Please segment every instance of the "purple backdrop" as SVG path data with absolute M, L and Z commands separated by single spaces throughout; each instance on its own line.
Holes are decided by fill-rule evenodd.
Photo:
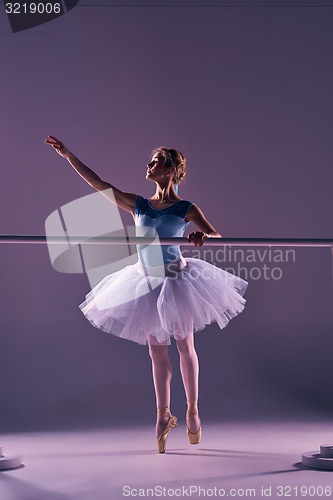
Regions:
M 187 156 L 189 168 L 186 180 L 180 187 L 180 196 L 196 203 L 216 229 L 225 237 L 247 237 L 332 238 L 332 169 L 333 7 L 312 7 L 316 2 L 286 2 L 286 7 L 274 7 L 265 0 L 266 7 L 227 6 L 221 0 L 203 8 L 200 2 L 179 2 L 169 6 L 110 7 L 99 1 L 100 8 L 80 4 L 57 20 L 14 34 L 3 9 L 0 19 L 1 89 L 1 234 L 45 234 L 45 221 L 49 214 L 65 204 L 95 191 L 74 172 L 71 166 L 43 143 L 48 133 L 59 138 L 103 179 L 123 190 L 150 197 L 156 186 L 145 179 L 146 164 L 152 148 L 161 145 L 178 148 Z M 90 288 L 86 274 L 62 274 L 53 270 L 46 245 L 6 245 L 1 245 L 1 367 L 0 390 L 2 431 L 118 424 L 137 418 L 146 422 L 154 418 L 155 404 L 150 361 L 147 348 L 110 336 L 92 327 L 77 308 Z M 328 418 L 333 410 L 330 386 L 333 317 L 332 262 L 330 249 L 298 249 L 290 262 L 275 262 L 257 248 L 253 263 L 246 254 L 217 263 L 222 268 L 241 266 L 239 275 L 249 281 L 246 310 L 221 331 L 215 323 L 195 335 L 200 364 L 200 409 L 204 419 Z M 173 365 L 172 404 L 175 414 L 185 413 L 185 397 L 179 372 L 177 348 L 173 344 L 170 350 Z M 264 279 L 263 265 L 281 270 L 280 279 Z M 130 214 L 122 211 L 123 225 L 134 225 Z M 186 234 L 196 228 L 191 223 Z

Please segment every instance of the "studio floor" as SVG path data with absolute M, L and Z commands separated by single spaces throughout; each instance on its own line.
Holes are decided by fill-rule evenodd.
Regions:
M 250 497 L 263 498 L 333 498 L 333 472 L 309 469 L 301 465 L 302 453 L 309 451 L 319 451 L 320 444 L 333 444 L 333 424 L 328 422 L 314 423 L 225 423 L 203 426 L 202 440 L 199 445 L 189 445 L 183 421 L 169 433 L 166 454 L 158 454 L 155 447 L 154 428 L 146 427 L 94 430 L 67 432 L 49 432 L 0 435 L 0 445 L 5 456 L 16 454 L 22 455 L 22 464 L 20 468 L 0 472 L 0 500 L 56 500 L 60 499 L 95 500 L 114 500 L 137 497 L 144 498 L 156 497 L 213 498 L 229 497 L 238 498 Z

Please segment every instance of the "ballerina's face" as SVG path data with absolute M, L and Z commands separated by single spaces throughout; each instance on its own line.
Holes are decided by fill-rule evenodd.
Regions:
M 160 174 L 164 174 L 165 176 L 166 170 L 165 166 L 165 161 L 164 157 L 160 154 L 156 152 L 151 159 L 150 163 L 147 164 L 147 168 L 146 177 L 149 178 L 155 177 L 155 178 L 160 176 Z

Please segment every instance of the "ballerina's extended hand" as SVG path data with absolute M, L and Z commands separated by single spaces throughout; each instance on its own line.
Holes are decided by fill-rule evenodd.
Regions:
M 50 144 L 57 153 L 64 158 L 67 158 L 71 153 L 69 149 L 59 140 L 55 137 L 51 135 L 48 135 L 47 139 L 44 141 L 46 144 Z

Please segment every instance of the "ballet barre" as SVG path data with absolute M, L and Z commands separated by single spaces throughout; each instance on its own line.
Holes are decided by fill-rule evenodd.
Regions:
M 123 245 L 133 244 L 144 245 L 173 245 L 194 246 L 193 241 L 189 242 L 186 237 L 165 238 L 165 237 L 158 238 L 139 236 L 57 236 L 32 235 L 14 235 L 2 234 L 0 237 L 0 243 L 48 244 L 65 244 L 69 245 L 78 244 L 100 244 Z M 317 238 L 244 238 L 208 237 L 204 239 L 204 246 L 265 246 L 270 246 L 307 247 L 329 247 L 333 250 L 333 239 Z

